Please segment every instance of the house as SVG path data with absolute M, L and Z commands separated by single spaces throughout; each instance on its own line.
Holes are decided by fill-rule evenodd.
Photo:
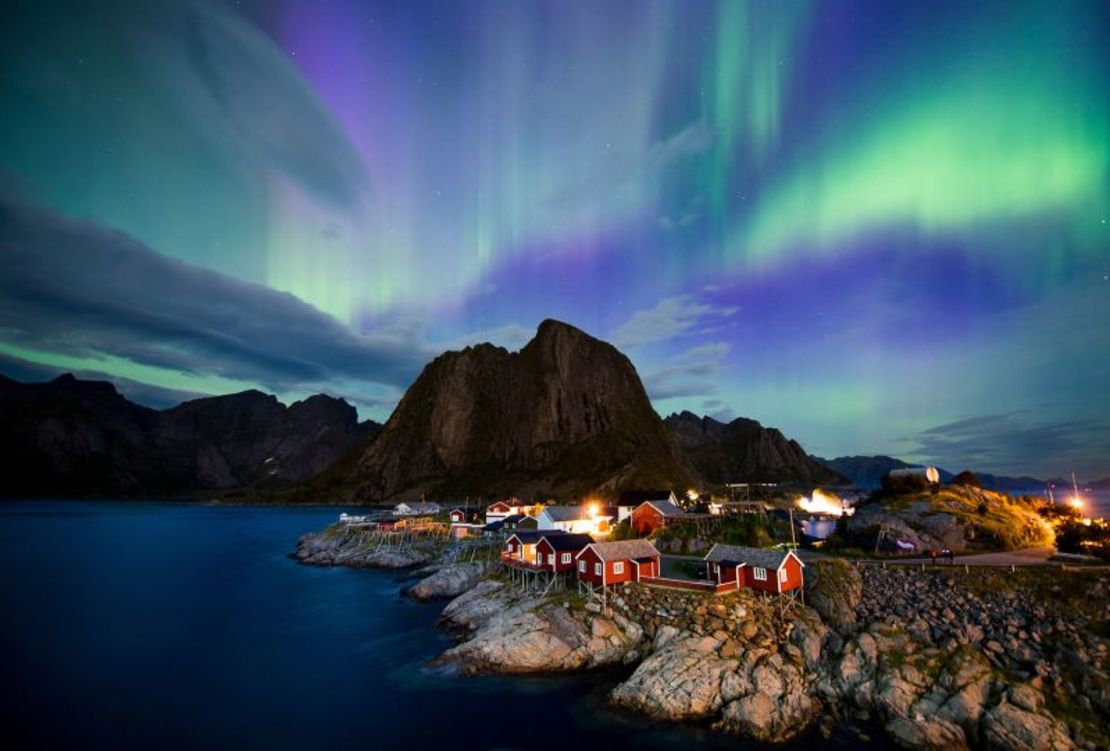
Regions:
M 576 557 L 577 576 L 580 581 L 592 587 L 604 587 L 614 584 L 636 581 L 642 576 L 657 577 L 660 571 L 660 554 L 649 541 L 642 539 L 592 543 L 579 552 Z
M 441 509 L 438 503 L 421 501 L 419 502 L 403 502 L 397 505 L 393 511 L 394 515 L 399 516 L 432 515 L 439 513 Z
M 511 515 L 523 513 L 523 507 L 517 498 L 513 498 L 506 501 L 498 501 L 488 506 L 486 510 L 485 520 L 487 524 L 496 521 L 502 520 Z
M 685 520 L 685 512 L 674 503 L 669 500 L 651 500 L 641 503 L 631 514 L 631 525 L 636 534 L 645 536 L 667 525 Z
M 577 506 L 546 506 L 537 519 L 539 531 L 556 529 L 569 533 L 598 535 L 603 536 L 608 535 L 611 530 L 612 516 L 603 514 L 601 508 L 595 504 Z
M 627 491 L 620 494 L 617 506 L 618 510 L 617 521 L 621 522 L 630 517 L 635 508 L 648 501 L 668 502 L 677 507 L 679 501 L 673 491 L 663 490 L 649 490 L 647 491 Z
M 521 514 L 513 514 L 501 520 L 502 530 L 509 532 L 522 531 L 534 531 L 538 529 L 538 523 L 537 519 Z
M 575 556 L 587 546 L 594 542 L 593 538 L 586 534 L 571 534 L 545 534 L 536 544 L 536 554 L 538 563 L 556 573 L 562 573 L 575 570 Z
M 534 565 L 538 565 L 536 546 L 545 537 L 553 537 L 566 534 L 556 529 L 544 532 L 536 531 L 523 531 L 512 534 L 508 538 L 501 556 L 503 560 Z
M 801 588 L 804 583 L 804 564 L 792 550 L 780 551 L 728 545 L 718 543 L 714 545 L 706 555 L 708 579 L 718 584 L 733 580 L 741 587 L 768 593 L 782 593 Z
M 480 513 L 479 509 L 473 508 L 460 508 L 452 509 L 449 513 L 450 521 L 452 525 L 470 524 L 476 524 L 480 518 Z

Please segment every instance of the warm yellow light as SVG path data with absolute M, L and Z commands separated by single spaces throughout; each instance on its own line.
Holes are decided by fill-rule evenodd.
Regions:
M 851 511 L 844 508 L 843 501 L 833 494 L 825 492 L 819 489 L 815 489 L 810 498 L 799 497 L 797 501 L 801 508 L 807 512 L 825 514 L 839 517 Z
M 588 515 L 592 517 L 596 517 L 599 512 L 599 507 L 597 503 L 590 503 L 587 508 Z
M 692 501 L 698 500 L 699 496 L 698 492 L 694 489 L 689 489 L 686 493 L 688 499 Z
M 1081 510 L 1083 507 L 1083 499 L 1077 495 L 1072 495 L 1068 500 L 1068 505 L 1077 510 Z

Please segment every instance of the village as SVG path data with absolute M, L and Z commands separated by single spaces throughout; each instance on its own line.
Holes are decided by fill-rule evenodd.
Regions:
M 1079 517 L 1075 502 L 1056 504 L 984 490 L 966 476 L 942 482 L 933 468 L 893 471 L 864 499 L 843 488 L 802 489 L 750 482 L 708 492 L 628 491 L 609 501 L 589 496 L 574 504 L 506 499 L 443 505 L 421 499 L 357 515 L 342 514 L 338 524 L 300 539 L 296 558 L 309 564 L 404 569 L 402 592 L 416 601 L 449 600 L 438 621 L 460 640 L 430 664 L 469 675 L 486 673 L 533 674 L 635 665 L 634 673 L 609 691 L 607 702 L 663 721 L 710 721 L 719 728 L 763 741 L 782 742 L 814 727 L 827 733 L 831 716 L 880 721 L 889 738 L 908 748 L 1100 748 L 1108 739 L 1092 697 L 1105 695 L 1110 615 L 1105 570 L 1090 556 L 1061 555 L 1052 545 L 1053 530 L 1102 524 Z
M 479 541 L 487 550 L 498 547 L 497 558 L 504 576 L 520 591 L 542 595 L 570 589 L 606 605 L 611 588 L 631 583 L 717 595 L 742 590 L 783 598 L 783 605 L 803 600 L 804 564 L 794 544 L 786 543 L 768 549 L 714 542 L 701 556 L 663 553 L 652 541 L 683 527 L 697 531 L 702 537 L 712 538 L 713 529 L 734 515 L 766 515 L 764 503 L 749 500 L 711 505 L 703 512 L 685 510 L 673 490 L 625 492 L 613 506 L 590 500 L 578 505 L 526 504 L 515 498 L 496 501 L 484 507 L 458 506 L 445 512 L 439 504 L 423 501 L 397 504 L 389 518 L 372 520 L 367 516 L 340 515 L 342 525 L 367 528 L 388 539 L 442 536 L 455 541 Z

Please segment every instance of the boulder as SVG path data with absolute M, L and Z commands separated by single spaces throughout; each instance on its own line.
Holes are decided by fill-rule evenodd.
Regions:
M 405 593 L 416 600 L 425 600 L 455 597 L 475 587 L 490 567 L 487 562 L 471 562 L 443 566 L 426 578 L 408 588 Z

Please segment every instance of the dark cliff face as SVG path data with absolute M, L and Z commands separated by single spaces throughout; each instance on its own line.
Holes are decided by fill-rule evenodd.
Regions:
M 355 409 L 342 400 L 319 395 L 286 407 L 272 397 L 256 391 L 195 400 L 161 412 L 130 403 L 110 383 L 77 380 L 68 374 L 45 384 L 23 384 L 7 379 L 0 380 L 0 450 L 10 463 L 2 494 L 8 496 L 168 495 L 243 487 L 262 489 L 278 488 L 310 478 L 371 437 L 377 426 L 371 423 L 358 424 Z
M 772 482 L 829 483 L 842 482 L 843 478 L 833 471 L 812 460 L 796 442 L 788 439 L 777 429 L 763 427 L 759 422 L 745 418 L 738 418 L 726 424 L 709 417 L 700 417 L 689 412 L 671 415 L 664 421 L 681 449 L 704 477 L 714 483 L 739 482 Z
M 517 354 L 486 344 L 441 355 L 428 365 L 404 397 L 382 431 L 355 462 L 343 468 L 338 484 L 347 488 L 352 500 L 384 500 L 405 492 L 429 491 L 476 494 L 508 492 L 568 497 L 597 490 L 614 492 L 626 487 L 683 486 L 696 481 L 696 474 L 678 451 L 655 411 L 631 362 L 613 347 L 565 323 L 546 321 L 540 325 L 535 338 Z

